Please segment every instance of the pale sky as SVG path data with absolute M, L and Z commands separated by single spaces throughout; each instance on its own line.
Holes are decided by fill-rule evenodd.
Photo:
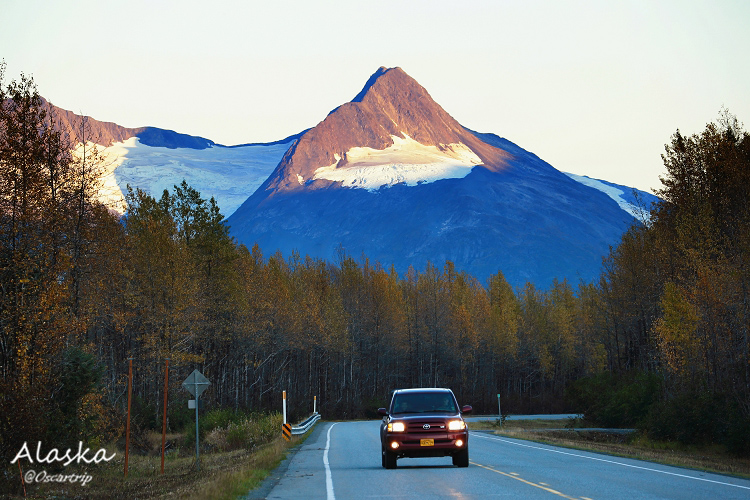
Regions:
M 369 1 L 208 1 L 0 0 L 0 58 L 7 62 L 6 81 L 25 73 L 34 77 L 41 94 L 60 107 L 128 127 L 153 126 L 207 138 L 225 145 L 278 140 L 321 122 L 330 110 L 354 97 L 378 66 L 400 66 L 421 84 L 444 109 L 465 126 L 478 131 L 495 133 L 534 153 L 558 169 L 649 190 L 660 185 L 658 178 L 664 171 L 660 156 L 676 129 L 686 134 L 699 133 L 725 107 L 750 127 L 750 2 L 745 0 L 597 1 L 383 0 Z

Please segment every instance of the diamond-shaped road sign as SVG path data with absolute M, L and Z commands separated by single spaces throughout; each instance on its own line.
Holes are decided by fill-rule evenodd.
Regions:
M 197 399 L 207 388 L 210 383 L 206 377 L 196 369 L 186 378 L 186 379 L 181 385 L 192 394 Z

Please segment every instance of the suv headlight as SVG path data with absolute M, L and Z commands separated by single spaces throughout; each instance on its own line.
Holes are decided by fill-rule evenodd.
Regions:
M 465 422 L 462 420 L 453 420 L 448 422 L 448 430 L 451 431 L 456 431 L 463 430 L 467 427 L 466 426 Z
M 404 422 L 391 422 L 393 423 L 389 423 L 387 428 L 388 432 L 404 432 L 406 429 Z

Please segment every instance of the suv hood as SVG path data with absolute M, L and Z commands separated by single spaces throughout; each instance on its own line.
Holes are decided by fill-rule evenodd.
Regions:
M 462 418 L 460 413 L 442 412 L 426 412 L 422 413 L 407 413 L 389 414 L 391 420 L 395 419 L 402 420 L 407 420 L 440 419 L 457 419 Z

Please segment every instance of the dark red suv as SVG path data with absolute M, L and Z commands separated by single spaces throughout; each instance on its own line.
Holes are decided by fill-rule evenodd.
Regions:
M 451 456 L 454 465 L 467 468 L 469 464 L 468 439 L 468 430 L 461 413 L 471 413 L 472 407 L 467 405 L 459 409 L 455 396 L 450 389 L 438 388 L 420 388 L 418 389 L 404 389 L 393 391 L 389 408 L 378 408 L 378 414 L 384 417 L 380 427 L 382 462 L 382 466 L 389 470 L 397 467 L 397 459 L 407 457 L 415 458 Z

